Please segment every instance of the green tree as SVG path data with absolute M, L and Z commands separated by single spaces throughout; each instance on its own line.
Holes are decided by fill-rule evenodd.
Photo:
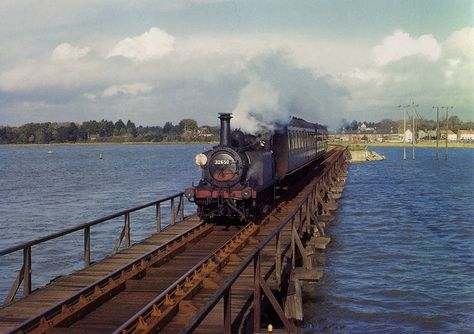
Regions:
M 115 122 L 113 134 L 117 136 L 120 136 L 125 134 L 127 129 L 125 124 L 124 123 L 120 118 L 116 123 Z
M 178 125 L 179 131 L 180 134 L 184 134 L 187 132 L 193 132 L 197 130 L 198 129 L 198 125 L 196 121 L 192 119 L 184 119 L 180 121 Z
M 128 119 L 126 126 L 126 130 L 127 134 L 133 137 L 136 137 L 137 135 L 137 130 L 135 124 L 129 120 Z
M 448 123 L 451 130 L 456 132 L 461 128 L 462 124 L 462 123 L 458 116 L 454 115 L 450 117 L 449 116 Z
M 171 123 L 173 122 L 166 122 L 164 126 L 163 127 L 163 133 L 165 134 L 169 134 L 173 132 L 174 132 L 174 128 L 175 128 L 173 124 Z

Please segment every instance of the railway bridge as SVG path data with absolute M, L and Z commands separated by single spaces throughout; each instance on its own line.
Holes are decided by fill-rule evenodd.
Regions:
M 326 230 L 333 218 L 332 213 L 337 207 L 336 201 L 341 195 L 347 174 L 347 149 L 334 149 L 327 152 L 320 168 L 309 183 L 294 197 L 276 204 L 272 211 L 259 221 L 243 226 L 222 226 L 202 222 L 196 215 L 184 216 L 184 193 L 178 194 L 108 216 L 0 251 L 0 259 L 9 253 L 22 252 L 23 258 L 18 274 L 0 311 L 0 333 L 140 333 L 158 332 L 167 333 L 258 333 L 270 331 L 294 333 L 298 332 L 297 324 L 303 317 L 302 282 L 318 280 L 324 275 L 319 253 L 323 251 L 330 240 Z M 81 233 L 83 237 L 83 269 L 58 278 L 41 288 L 32 291 L 32 262 L 34 258 L 33 247 L 73 233 Z M 123 217 L 123 227 L 111 255 L 97 262 L 91 262 L 91 231 L 99 225 Z M 149 208 L 155 212 L 156 233 L 136 244 L 131 243 L 131 227 L 134 213 Z M 170 208 L 170 221 L 162 221 L 164 208 Z

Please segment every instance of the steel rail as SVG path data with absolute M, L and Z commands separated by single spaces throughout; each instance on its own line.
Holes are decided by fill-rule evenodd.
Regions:
M 250 237 L 258 231 L 261 225 L 254 223 L 250 223 L 215 251 L 204 258 L 184 274 L 174 283 L 140 310 L 125 323 L 113 332 L 115 334 L 120 334 L 130 333 L 136 330 L 144 330 L 148 332 L 155 329 L 163 320 L 164 316 L 172 310 L 170 308 L 178 306 L 179 302 L 172 299 L 183 299 L 187 295 L 198 289 L 204 279 L 211 273 L 212 269 L 219 267 L 227 260 L 229 256 L 245 245 Z M 162 308 L 169 306 L 167 310 L 161 310 Z M 166 305 L 170 300 L 172 304 Z
M 88 286 L 82 289 L 70 297 L 54 305 L 47 310 L 38 315 L 33 318 L 27 320 L 8 333 L 15 333 L 34 332 L 37 330 L 41 333 L 50 328 L 67 321 L 69 317 L 73 316 L 74 312 L 80 312 L 91 303 L 96 301 L 109 293 L 114 289 L 123 284 L 128 280 L 141 274 L 144 270 L 175 252 L 180 248 L 185 246 L 194 233 L 199 233 L 194 237 L 198 237 L 213 228 L 212 224 L 202 223 L 168 241 L 151 251 L 141 256 Z M 56 319 L 62 313 L 67 316 L 60 319 Z M 78 305 L 78 310 L 73 309 Z M 107 287 L 112 285 L 112 289 Z

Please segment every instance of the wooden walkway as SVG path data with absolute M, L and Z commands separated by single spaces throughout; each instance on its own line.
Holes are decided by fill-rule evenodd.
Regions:
M 160 232 L 155 233 L 145 240 L 93 264 L 86 268 L 73 273 L 69 275 L 58 278 L 44 287 L 34 291 L 28 296 L 18 300 L 9 305 L 0 308 L 0 333 L 8 332 L 26 320 L 35 316 L 54 305 L 60 301 L 65 299 L 103 277 L 111 273 L 142 255 L 154 249 L 186 231 L 198 225 L 200 221 L 198 217 L 194 215 L 186 218 L 182 221 L 167 227 Z

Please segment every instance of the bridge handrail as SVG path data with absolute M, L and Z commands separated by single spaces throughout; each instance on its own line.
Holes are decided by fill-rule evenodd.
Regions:
M 181 192 L 167 197 L 165 198 L 150 202 L 133 208 L 120 211 L 114 213 L 76 226 L 64 229 L 58 232 L 54 233 L 29 241 L 17 244 L 4 249 L 0 250 L 0 257 L 23 249 L 27 247 L 33 246 L 44 242 L 52 240 L 83 229 L 87 227 L 90 227 L 115 218 L 125 215 L 125 214 L 140 210 L 151 206 L 171 200 L 171 199 L 179 197 L 185 193 Z
M 161 231 L 162 227 L 161 204 L 170 200 L 171 219 L 170 224 L 174 224 L 178 215 L 184 220 L 184 191 L 170 196 L 150 202 L 128 209 L 116 212 L 112 214 L 72 227 L 32 240 L 14 245 L 0 250 L 0 257 L 23 250 L 23 264 L 5 300 L 5 304 L 11 303 L 15 298 L 22 281 L 23 283 L 23 295 L 26 296 L 31 293 L 31 248 L 36 245 L 79 231 L 84 231 L 84 267 L 91 265 L 91 244 L 90 231 L 91 227 L 111 220 L 123 216 L 124 218 L 123 228 L 120 235 L 116 241 L 113 253 L 119 251 L 123 240 L 125 247 L 130 247 L 131 243 L 130 234 L 130 213 L 154 206 L 156 207 L 156 227 L 157 231 Z M 178 207 L 175 209 L 175 199 L 179 199 Z
M 236 281 L 247 267 L 253 262 L 257 262 L 261 252 L 270 242 L 274 238 L 279 235 L 285 226 L 293 221 L 305 202 L 307 202 L 311 193 L 309 191 L 298 203 L 285 220 L 284 220 L 267 236 L 256 245 L 251 253 L 241 261 L 240 265 L 233 271 L 233 273 L 222 282 L 212 298 L 207 303 L 203 305 L 192 319 L 181 329 L 179 333 L 190 333 L 197 328 L 207 315 L 212 308 L 216 306 L 219 301 L 224 298 L 226 294 L 230 294 L 230 290 L 235 281 Z M 318 186 L 326 175 L 330 172 L 330 169 L 326 169 L 317 179 L 313 181 L 314 187 Z M 331 158 L 340 159 L 347 153 L 347 148 L 335 154 L 335 157 L 331 155 Z M 284 253 L 288 252 L 287 248 Z

